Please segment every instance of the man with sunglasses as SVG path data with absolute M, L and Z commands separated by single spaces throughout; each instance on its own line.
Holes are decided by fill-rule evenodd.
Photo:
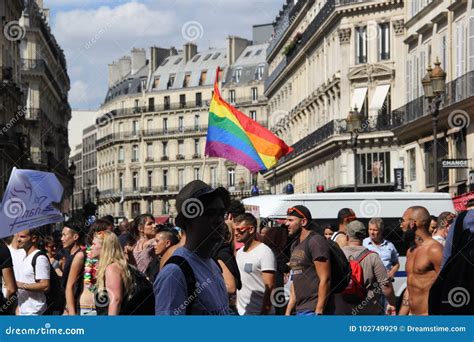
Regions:
M 407 275 L 407 289 L 403 298 L 401 313 L 409 313 L 413 315 L 428 315 L 428 303 L 429 291 L 441 269 L 441 265 L 443 253 L 443 246 L 432 238 L 429 229 L 431 220 L 430 215 L 427 209 L 421 206 L 414 206 L 407 209 L 404 214 L 400 226 L 405 235 L 408 232 L 412 232 L 415 236 L 414 240 L 415 244 L 407 251 L 406 269 Z
M 286 314 L 290 315 L 294 305 L 297 315 L 315 315 L 330 314 L 334 312 L 334 299 L 330 294 L 330 281 L 331 277 L 330 254 L 328 241 L 324 238 L 323 234 L 315 232 L 311 223 L 312 217 L 309 209 L 302 205 L 298 205 L 288 209 L 286 226 L 287 225 L 290 236 L 298 236 L 292 246 L 292 252 L 290 262 L 290 266 L 292 270 L 292 286 L 289 305 Z
M 266 245 L 257 240 L 257 220 L 251 213 L 245 213 L 234 218 L 236 240 L 245 244 L 242 248 L 237 251 L 236 259 L 241 276 L 242 288 L 237 291 L 237 307 L 239 315 L 261 315 L 274 314 L 271 302 L 271 294 L 275 284 L 276 259 L 271 249 Z

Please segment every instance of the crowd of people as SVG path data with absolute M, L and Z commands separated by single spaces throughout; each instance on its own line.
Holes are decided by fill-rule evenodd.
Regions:
M 214 189 L 202 181 L 192 181 L 180 191 L 176 200 L 177 215 L 174 224 L 157 225 L 152 214 L 140 214 L 130 222 L 125 219 L 116 227 L 112 216 L 102 217 L 89 225 L 79 219 L 71 219 L 63 223 L 62 230 L 47 234 L 44 228 L 21 231 L 0 242 L 0 315 L 286 315 L 412 315 L 472 313 L 474 299 L 463 306 L 445 304 L 446 290 L 450 285 L 447 279 L 456 278 L 457 286 L 472 292 L 473 254 L 474 218 L 474 200 L 469 201 L 467 211 L 458 215 L 445 211 L 437 217 L 431 216 L 427 209 L 421 206 L 407 208 L 399 223 L 407 249 L 406 265 L 407 287 L 398 306 L 393 286 L 394 279 L 400 268 L 399 254 L 394 244 L 384 238 L 384 219 L 377 217 L 370 218 L 366 227 L 351 208 L 340 209 L 337 219 L 338 225 L 317 225 L 310 210 L 301 204 L 287 209 L 287 219 L 282 222 L 259 221 L 237 200 L 231 200 L 229 193 L 223 188 Z

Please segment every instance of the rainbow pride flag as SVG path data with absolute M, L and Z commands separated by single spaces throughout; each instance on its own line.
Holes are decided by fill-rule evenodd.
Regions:
M 284 141 L 279 138 L 267 129 L 245 115 L 222 99 L 218 87 L 218 69 L 214 86 L 214 94 L 210 105 L 209 114 L 207 138 L 205 152 L 206 156 L 225 158 L 243 166 L 247 168 L 253 173 L 268 170 L 277 163 L 280 158 L 293 151 L 293 148 L 286 145 Z

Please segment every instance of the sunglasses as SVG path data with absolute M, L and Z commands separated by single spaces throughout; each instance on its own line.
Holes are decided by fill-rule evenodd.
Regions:
M 252 226 L 243 226 L 241 227 L 235 228 L 235 231 L 240 234 L 252 228 L 255 228 Z
M 355 215 L 352 215 L 347 217 L 344 219 L 348 222 L 351 222 L 356 220 L 357 219 Z
M 304 214 L 298 209 L 294 207 L 287 209 L 287 214 L 288 216 L 292 216 L 295 212 L 303 218 L 307 219 L 305 214 Z

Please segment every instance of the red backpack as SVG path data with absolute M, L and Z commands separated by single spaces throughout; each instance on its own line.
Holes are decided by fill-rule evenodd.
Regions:
M 373 252 L 366 249 L 360 253 L 358 257 L 354 259 L 352 256 L 349 259 L 349 264 L 351 268 L 352 274 L 351 279 L 348 285 L 342 293 L 342 298 L 347 302 L 353 304 L 358 304 L 362 302 L 367 296 L 367 290 L 365 286 L 363 271 L 362 267 L 360 263 L 365 257 L 375 252 Z

